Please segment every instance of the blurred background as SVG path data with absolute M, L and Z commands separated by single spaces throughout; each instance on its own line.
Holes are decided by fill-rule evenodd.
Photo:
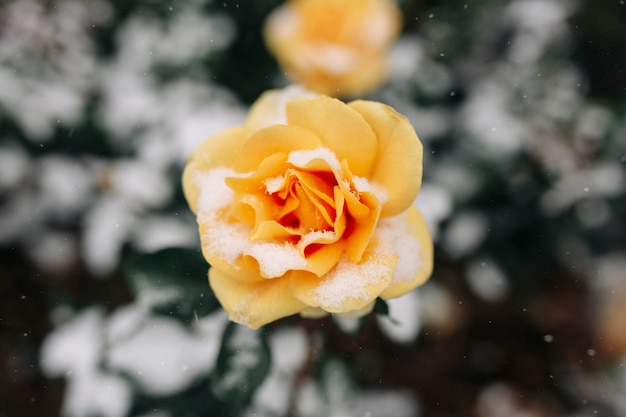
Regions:
M 285 319 L 255 333 L 229 324 L 206 286 L 206 265 L 200 254 L 195 220 L 183 200 L 179 176 L 188 153 L 207 136 L 243 121 L 249 105 L 265 90 L 289 83 L 264 45 L 260 27 L 280 0 L 194 0 L 182 3 L 152 0 L 2 0 L 0 12 L 0 416 L 280 416 L 569 417 L 626 415 L 626 6 L 624 0 L 404 0 L 399 3 L 404 15 L 403 31 L 391 52 L 388 82 L 366 98 L 386 102 L 410 118 L 425 147 L 424 184 L 416 203 L 426 216 L 436 243 L 434 275 L 426 285 L 360 321 Z

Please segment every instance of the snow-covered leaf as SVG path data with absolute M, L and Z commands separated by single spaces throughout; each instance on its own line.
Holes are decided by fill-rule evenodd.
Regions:
M 243 408 L 249 404 L 254 393 L 264 380 L 270 370 L 271 360 L 268 343 L 262 330 L 253 330 L 235 323 L 231 322 L 224 332 L 222 344 L 217 360 L 216 368 L 212 376 L 212 389 L 217 398 L 221 400 L 231 409 Z
M 204 316 L 218 308 L 219 304 L 209 286 L 207 279 L 208 266 L 199 251 L 193 249 L 179 248 L 168 248 L 152 253 L 135 255 L 127 259 L 122 266 L 137 297 L 141 298 L 144 293 L 156 291 L 163 296 L 159 300 L 151 303 L 153 309 L 156 313 L 178 317 L 188 321 L 197 316 Z

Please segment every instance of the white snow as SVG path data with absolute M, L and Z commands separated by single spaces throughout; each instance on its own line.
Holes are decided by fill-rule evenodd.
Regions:
M 424 59 L 425 51 L 420 38 L 413 35 L 408 35 L 400 38 L 392 47 L 389 56 L 389 61 L 390 73 L 392 80 L 396 81 L 401 80 L 405 82 L 413 78 L 420 68 Z
M 305 362 L 307 357 L 309 340 L 302 329 L 295 327 L 282 327 L 269 335 L 269 344 L 271 355 L 271 367 L 270 372 L 254 395 L 252 409 L 260 409 L 271 413 L 271 415 L 283 416 L 287 414 L 294 389 L 296 375 Z
M 0 146 L 0 191 L 4 191 L 12 188 L 18 185 L 27 174 L 29 165 L 29 156 L 20 146 L 9 143 Z
M 567 2 L 551 0 L 550 1 L 538 0 L 518 0 L 511 2 L 505 13 L 511 16 L 522 28 L 532 32 L 540 38 L 546 39 L 551 37 L 557 30 L 562 30 L 569 12 L 572 7 Z
M 336 172 L 340 172 L 342 168 L 341 165 L 334 152 L 327 148 L 321 147 L 313 150 L 296 150 L 290 152 L 287 162 L 299 168 L 305 168 L 307 164 L 315 160 L 324 160 L 332 170 Z
M 198 247 L 198 234 L 195 222 L 189 220 L 184 216 L 176 217 L 161 215 L 147 215 L 137 220 L 136 224 L 131 237 L 133 245 L 139 250 L 145 252 L 151 252 L 170 247 Z
M 310 380 L 304 381 L 299 387 L 295 412 L 296 417 L 411 417 L 419 415 L 419 404 L 411 393 L 398 390 L 357 390 L 353 388 L 345 369 L 341 366 L 341 362 L 336 362 L 329 361 L 324 368 L 324 380 L 321 386 Z
M 43 344 L 40 359 L 42 370 L 50 377 L 67 376 L 68 388 L 63 406 L 63 414 L 72 417 L 81 417 L 87 415 L 101 415 L 107 417 L 121 417 L 127 415 L 134 394 L 127 377 L 136 382 L 142 392 L 153 395 L 169 395 L 181 391 L 195 380 L 213 370 L 221 342 L 221 334 L 228 321 L 226 313 L 220 311 L 198 320 L 186 329 L 178 320 L 151 316 L 146 304 L 138 303 L 116 310 L 108 322 L 100 310 L 90 309 L 77 315 L 48 335 Z
M 269 278 L 273 278 L 283 276 L 287 271 L 301 269 L 306 267 L 308 263 L 296 245 L 286 242 L 279 244 L 268 242 L 255 241 L 250 243 L 247 248 L 242 253 L 251 256 L 259 262 L 259 268 L 262 276 Z
M 63 376 L 67 374 L 78 374 L 87 373 L 97 367 L 103 347 L 103 338 L 102 329 L 104 321 L 102 310 L 92 308 L 79 314 L 47 336 L 41 348 L 40 361 L 43 372 L 48 376 L 55 377 Z
M 263 181 L 263 183 L 265 186 L 268 194 L 272 194 L 282 189 L 285 183 L 285 175 L 280 175 L 273 178 L 269 178 Z
M 118 265 L 122 247 L 128 236 L 134 220 L 134 215 L 126 202 L 107 195 L 101 197 L 95 206 L 84 217 L 84 226 L 82 252 L 85 261 L 91 272 L 96 276 L 106 276 Z
M 475 194 L 482 185 L 477 172 L 462 161 L 454 160 L 448 160 L 440 162 L 429 170 L 433 183 L 439 185 L 449 192 L 454 202 L 466 200 Z
M 86 34 L 92 26 L 88 3 L 77 1 L 63 2 L 62 6 L 48 9 L 38 2 L 26 0 L 8 3 L 3 9 L 6 18 L 3 28 L 3 38 L 0 44 L 0 106 L 14 118 L 29 140 L 45 142 L 49 140 L 57 126 L 76 123 L 82 114 L 87 92 L 92 88 L 91 81 L 95 72 L 95 55 L 93 38 Z M 54 54 L 48 45 L 55 45 Z M 46 65 L 32 65 L 42 61 Z
M 173 192 L 173 182 L 169 180 L 165 172 L 157 167 L 141 160 L 130 160 L 118 159 L 113 166 L 110 178 L 112 190 L 122 198 L 136 205 L 144 206 L 148 208 L 159 207 L 169 201 Z
M 149 303 L 135 302 L 135 303 L 120 307 L 111 314 L 108 321 L 106 329 L 106 338 L 110 344 L 115 344 L 131 336 L 143 325 L 150 307 Z
M 247 327 L 238 325 L 234 328 L 234 332 L 229 340 L 227 346 L 230 351 L 235 353 L 228 357 L 228 362 L 226 366 L 227 372 L 218 379 L 213 380 L 212 388 L 214 392 L 219 398 L 237 387 L 243 388 L 248 386 L 247 376 L 250 369 L 255 368 L 259 363 L 260 356 L 257 354 L 261 348 L 260 330 L 253 330 Z
M 593 289 L 603 292 L 609 292 L 626 285 L 626 281 L 624 279 L 626 268 L 626 255 L 621 251 L 616 251 L 602 256 L 597 257 L 594 261 L 593 269 L 595 272 L 590 282 Z
M 236 177 L 237 174 L 232 168 L 220 167 L 199 174 L 195 179 L 195 184 L 201 192 L 198 201 L 198 216 L 209 215 L 217 210 L 230 206 L 233 202 L 234 198 L 234 192 L 226 185 L 225 180 L 228 177 Z
M 331 312 L 336 311 L 341 311 L 341 305 L 349 300 L 355 300 L 361 302 L 369 301 L 371 297 L 368 286 L 377 284 L 388 272 L 388 263 L 395 255 L 393 249 L 388 245 L 379 244 L 369 258 L 362 260 L 359 264 L 355 264 L 348 260 L 346 256 L 342 256 L 336 266 L 328 272 L 320 285 L 309 292 L 310 296 L 314 297 L 323 309 Z
M 62 415 L 69 417 L 82 417 L 90 415 L 96 415 L 104 417 L 122 417 L 127 416 L 131 406 L 132 392 L 129 383 L 120 376 L 94 371 L 93 374 L 74 378 L 70 378 L 65 395 L 62 410 Z
M 42 222 L 46 213 L 38 207 L 39 197 L 30 193 L 24 192 L 15 194 L 13 199 L 8 201 L 2 209 L 0 219 L 0 242 L 5 243 L 13 239 L 17 240 L 23 237 Z
M 366 178 L 357 176 L 353 176 L 352 181 L 358 193 L 359 192 L 368 192 L 372 194 L 376 197 L 378 201 L 381 205 L 385 204 L 388 200 L 388 194 L 387 189 L 383 186 L 373 181 L 370 181 Z
M 424 263 L 419 255 L 421 248 L 421 244 L 408 229 L 407 224 L 407 217 L 406 212 L 393 217 L 382 219 L 379 223 L 375 230 L 375 235 L 381 238 L 385 243 L 393 248 L 398 257 L 396 263 L 391 282 L 395 283 L 412 280 Z
M 399 390 L 364 390 L 356 393 L 353 399 L 347 404 L 346 409 L 350 411 L 350 416 L 387 417 L 411 417 L 420 415 L 418 402 L 412 393 Z M 338 417 L 338 414 L 333 413 L 333 416 Z
M 550 189 L 542 196 L 540 203 L 543 210 L 547 215 L 555 215 L 560 213 L 578 201 L 591 198 L 602 198 L 615 196 L 623 193 L 626 188 L 626 175 L 622 166 L 618 163 L 604 162 L 588 168 L 566 174 Z
M 413 290 L 399 297 L 392 299 L 386 301 L 389 308 L 389 316 L 375 315 L 381 329 L 386 336 L 393 341 L 399 343 L 410 343 L 415 340 L 421 328 L 422 321 L 421 318 L 422 305 L 419 290 Z
M 581 111 L 577 118 L 575 129 L 577 135 L 587 139 L 596 140 L 601 139 L 607 132 L 614 117 L 611 111 L 605 107 L 597 105 L 586 105 Z
M 422 185 L 418 195 L 413 204 L 418 207 L 428 225 L 432 238 L 436 241 L 439 237 L 439 224 L 450 216 L 453 210 L 454 204 L 452 196 L 450 192 L 444 188 L 435 184 L 425 182 Z
M 201 327 L 204 332 L 191 331 L 183 327 L 179 321 L 170 318 L 152 317 L 147 318 L 141 327 L 111 347 L 106 356 L 106 362 L 111 368 L 128 374 L 139 386 L 143 392 L 153 395 L 170 395 L 183 390 L 199 377 L 208 373 L 213 369 L 219 349 L 221 329 L 228 321 L 223 314 L 203 319 L 216 321 L 212 327 Z
M 298 249 L 302 250 L 310 244 L 314 242 L 332 242 L 336 240 L 336 234 L 334 231 L 318 230 L 314 230 L 316 231 L 311 231 L 301 237 L 301 238 L 297 245 Z
M 466 268 L 466 274 L 467 282 L 472 291 L 482 299 L 486 301 L 496 302 L 501 300 L 508 295 L 509 289 L 509 283 L 508 279 L 504 273 L 494 260 L 488 259 L 475 261 L 468 264 Z
M 507 91 L 498 84 L 490 81 L 475 86 L 462 110 L 462 119 L 466 130 L 470 136 L 469 140 L 473 140 L 481 147 L 481 151 L 492 158 L 499 158 L 511 155 L 519 151 L 526 140 L 528 130 L 525 123 L 508 110 L 508 102 L 510 98 Z
M 68 378 L 68 384 L 62 408 L 62 414 L 70 417 L 81 417 L 87 415 L 100 415 L 106 417 L 121 417 L 126 416 L 131 404 L 131 390 L 128 382 L 118 376 L 104 373 L 99 368 L 101 355 L 105 347 L 103 328 L 105 321 L 101 310 L 92 308 L 77 315 L 48 335 L 43 344 L 40 356 L 40 362 L 43 372 L 50 377 L 57 377 L 64 376 Z
M 488 224 L 486 218 L 481 214 L 477 212 L 462 212 L 452 219 L 445 231 L 442 240 L 442 244 L 448 254 L 456 258 L 462 257 L 472 252 L 483 240 L 487 232 Z
M 351 317 L 347 317 L 342 314 L 333 314 L 332 317 L 333 322 L 345 333 L 350 334 L 355 334 L 358 330 L 361 322 L 360 318 Z
M 48 155 L 38 160 L 39 179 L 41 204 L 45 206 L 57 216 L 68 216 L 84 209 L 90 200 L 94 187 L 94 183 L 91 169 L 74 158 L 52 155 Z

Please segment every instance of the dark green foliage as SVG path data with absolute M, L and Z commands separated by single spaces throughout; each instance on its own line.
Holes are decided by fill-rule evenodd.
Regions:
M 226 328 L 222 339 L 222 343 L 217 361 L 216 368 L 211 376 L 211 391 L 221 402 L 224 409 L 234 413 L 249 404 L 256 390 L 261 384 L 269 372 L 271 357 L 265 334 L 262 330 L 255 331 L 232 322 Z
M 136 297 L 140 297 L 143 294 L 153 292 L 164 295 L 153 306 L 154 312 L 158 314 L 173 316 L 188 322 L 195 317 L 202 317 L 219 308 L 219 303 L 210 288 L 207 281 L 207 274 L 208 266 L 199 250 L 180 248 L 168 248 L 154 253 L 144 254 L 137 254 L 129 258 L 123 263 L 122 268 L 128 278 L 130 286 Z
M 389 314 L 389 309 L 388 305 L 385 300 L 381 299 L 382 298 L 377 298 L 374 306 L 374 310 L 373 311 L 378 314 L 384 316 L 388 316 Z

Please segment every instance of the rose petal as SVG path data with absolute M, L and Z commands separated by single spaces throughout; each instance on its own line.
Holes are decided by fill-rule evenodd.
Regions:
M 292 150 L 309 149 L 314 149 L 323 145 L 321 138 L 311 132 L 296 126 L 278 125 L 274 125 L 269 127 L 262 129 L 249 136 L 242 147 L 239 158 L 234 165 L 236 171 L 244 173 L 256 170 L 263 160 L 275 154 L 280 153 L 289 154 Z
M 301 317 L 309 319 L 317 319 L 322 318 L 330 314 L 326 311 L 318 307 L 310 307 L 300 313 Z
M 302 86 L 296 85 L 292 85 L 282 89 L 275 89 L 264 92 L 252 105 L 248 113 L 246 120 L 246 126 L 253 130 L 258 130 L 276 124 L 287 124 L 285 109 L 286 103 L 297 98 L 313 98 L 319 94 L 305 90 Z
M 214 135 L 207 139 L 198 146 L 189 157 L 183 173 L 182 180 L 184 194 L 192 211 L 197 213 L 197 205 L 200 192 L 196 184 L 196 178 L 197 174 L 219 166 L 232 167 L 239 156 L 242 145 L 252 132 L 248 128 L 239 126 L 228 129 Z
M 233 259 L 226 257 L 220 250 L 215 248 L 215 239 L 208 240 L 203 238 L 201 244 L 203 255 L 212 268 L 216 268 L 221 270 L 232 278 L 245 283 L 256 282 L 264 280 L 259 271 L 258 262 L 251 257 L 247 256 L 237 256 Z M 215 224 L 211 223 L 203 222 L 199 224 L 200 237 L 210 235 L 210 231 L 215 228 Z M 226 230 L 222 224 L 220 230 Z
M 337 95 L 344 97 L 349 96 L 355 98 L 373 90 L 378 86 L 382 84 L 387 75 L 387 60 L 385 55 L 376 53 L 369 55 L 361 56 L 356 65 L 361 69 L 345 75 L 339 78 L 336 83 L 341 86 L 337 88 Z M 329 91 L 330 95 L 335 92 Z
M 388 199 L 382 208 L 381 217 L 387 217 L 395 215 L 407 209 L 412 203 L 416 197 L 421 185 L 422 173 L 422 145 L 412 126 L 406 117 L 398 113 L 392 108 L 384 104 L 376 102 L 359 100 L 349 103 L 349 107 L 358 111 L 371 127 L 378 138 L 378 153 L 369 179 L 385 188 L 388 194 Z
M 231 320 L 255 329 L 278 319 L 298 313 L 307 308 L 305 304 L 292 295 L 290 287 L 290 280 L 286 278 L 280 278 L 251 283 L 243 283 L 235 280 L 213 266 L 209 271 L 209 284 L 223 307 L 227 312 Z
M 333 150 L 339 160 L 347 160 L 350 169 L 353 174 L 366 177 L 372 168 L 377 150 L 377 142 L 373 131 L 361 116 L 341 101 L 325 96 L 320 96 L 313 99 L 298 99 L 287 103 L 287 119 L 290 125 L 298 126 L 308 130 L 320 137 L 326 147 Z
M 371 301 L 371 302 L 360 309 L 347 312 L 343 313 L 336 313 L 336 315 L 342 318 L 347 319 L 356 319 L 368 314 L 375 308 L 376 299 Z
M 344 253 L 346 245 L 345 241 L 340 240 L 332 244 L 320 245 L 316 251 L 308 254 L 306 272 L 310 272 L 319 277 L 324 275 L 330 271 L 337 263 Z
M 402 27 L 403 14 L 399 8 L 396 1 L 378 0 L 372 4 L 373 8 L 372 12 L 368 17 L 368 21 L 363 26 L 361 36 L 365 38 L 365 41 L 369 46 L 382 51 L 397 37 Z
M 269 220 L 260 222 L 250 235 L 249 239 L 252 241 L 257 240 L 267 240 L 288 238 L 294 236 L 299 236 L 303 233 L 295 229 L 281 225 L 281 224 L 273 220 Z
M 286 168 L 287 155 L 282 151 L 264 158 L 250 175 L 244 176 L 229 177 L 225 179 L 227 185 L 236 192 L 242 193 L 251 193 L 266 192 L 260 188 L 265 185 L 265 181 L 269 178 L 272 178 L 282 174 Z
M 384 299 L 394 298 L 404 294 L 423 284 L 431 275 L 433 268 L 433 242 L 425 220 L 419 211 L 415 206 L 410 206 L 406 214 L 407 225 L 406 232 L 419 242 L 419 253 L 411 254 L 404 254 L 401 247 L 398 251 L 400 256 L 396 265 L 397 273 L 406 265 L 404 262 L 412 263 L 413 260 L 403 259 L 404 257 L 415 256 L 419 260 L 418 269 L 412 276 L 406 277 L 402 277 L 394 276 L 389 286 L 380 296 Z M 394 241 L 398 242 L 399 238 Z
M 361 196 L 361 201 L 371 208 L 368 212 L 368 215 L 357 219 L 353 219 L 353 229 L 348 238 L 347 239 L 347 249 L 346 254 L 349 260 L 355 263 L 360 262 L 366 248 L 374 231 L 378 221 L 380 212 L 380 206 L 377 205 L 377 199 L 369 193 L 363 193 Z
M 390 283 L 396 259 L 395 252 L 387 245 L 383 245 L 380 241 L 372 240 L 364 253 L 361 261 L 357 264 L 350 262 L 346 257 L 342 257 L 334 268 L 321 278 L 309 273 L 298 271 L 292 271 L 291 278 L 291 287 L 294 295 L 308 305 L 314 307 L 319 307 L 331 313 L 343 313 L 363 309 L 377 297 Z

